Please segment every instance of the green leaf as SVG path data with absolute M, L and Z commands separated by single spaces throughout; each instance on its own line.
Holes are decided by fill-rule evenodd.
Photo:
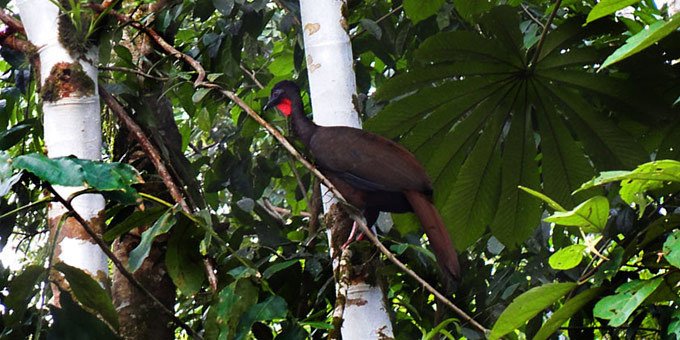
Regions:
M 501 124 L 498 123 L 504 116 L 498 111 L 485 127 L 485 132 L 480 138 L 462 167 L 448 199 L 441 210 L 442 216 L 447 226 L 466 226 L 452 230 L 448 230 L 457 249 L 464 249 L 476 241 L 484 232 L 492 219 L 497 203 L 500 186 L 500 168 L 497 164 L 500 160 L 497 148 L 497 142 Z
M 591 22 L 602 17 L 612 14 L 619 10 L 637 3 L 641 0 L 601 0 L 595 5 L 588 15 L 586 20 L 586 24 Z
M 236 333 L 235 339 L 244 339 L 248 334 L 252 325 L 258 321 L 266 321 L 285 318 L 287 314 L 287 304 L 285 300 L 279 296 L 270 296 L 268 299 L 249 308 L 241 318 Z
M 609 202 L 607 198 L 603 196 L 595 196 L 580 204 L 571 211 L 561 212 L 556 212 L 543 220 L 545 221 L 567 226 L 576 226 L 581 228 L 586 232 L 601 232 L 605 227 L 609 214 Z
M 423 336 L 423 340 L 429 340 L 437 338 L 437 336 L 441 334 L 446 334 L 441 331 L 445 331 L 447 326 L 452 323 L 460 322 L 459 321 L 459 319 L 455 318 L 449 318 L 439 323 L 438 325 Z
M 165 262 L 169 275 L 176 287 L 180 290 L 182 294 L 188 297 L 192 296 L 199 291 L 205 279 L 204 269 L 202 257 L 199 248 L 200 243 L 204 235 L 196 226 L 188 223 L 183 223 L 174 228 L 169 240 L 165 257 Z
M 577 191 L 581 191 L 596 186 L 608 183 L 621 181 L 621 188 L 619 193 L 622 199 L 628 204 L 636 203 L 643 210 L 647 203 L 647 200 L 644 194 L 648 191 L 662 188 L 669 182 L 680 182 L 680 162 L 673 160 L 661 160 L 642 164 L 632 171 L 615 171 L 603 172 L 597 177 L 588 182 L 584 183 Z
M 23 320 L 25 312 L 31 301 L 38 289 L 37 283 L 43 279 L 43 275 L 46 273 L 46 269 L 38 265 L 31 265 L 26 267 L 23 271 L 11 280 L 9 284 L 9 294 L 7 294 L 3 304 L 4 304 L 7 310 L 12 312 L 6 314 L 6 321 L 8 326 L 18 325 Z
M 277 263 L 276 263 L 270 266 L 263 272 L 262 276 L 266 279 L 268 279 L 278 272 L 287 268 L 295 264 L 300 262 L 300 259 L 294 259 L 285 261 Z
M 443 4 L 446 1 L 442 0 L 404 0 L 403 5 L 407 16 L 415 23 L 417 23 L 435 14 Z
M 550 266 L 554 269 L 559 270 L 567 270 L 576 267 L 582 261 L 583 257 L 583 252 L 587 247 L 584 245 L 579 244 L 575 244 L 570 246 L 563 248 L 559 250 L 555 253 L 550 256 L 549 261 Z
M 644 301 L 648 296 L 654 292 L 659 285 L 663 282 L 663 278 L 660 277 L 652 280 L 636 280 L 623 284 L 616 289 L 617 294 L 608 296 L 597 302 L 593 310 L 593 315 L 599 318 L 610 320 L 608 324 L 612 327 L 618 327 L 624 324 L 629 317 Z
M 378 24 L 374 21 L 366 18 L 362 18 L 359 22 L 360 24 L 363 28 L 377 39 L 380 40 L 382 36 L 382 30 Z
M 143 262 L 148 255 L 154 240 L 157 236 L 168 232 L 176 222 L 173 209 L 168 209 L 154 224 L 154 225 L 142 233 L 142 236 L 140 242 L 137 247 L 130 252 L 128 262 L 128 267 L 131 272 L 133 272 L 140 268 Z
M 60 295 L 60 308 L 50 305 L 50 314 L 52 315 L 53 321 L 50 326 L 47 333 L 46 338 L 51 339 L 72 339 L 83 340 L 87 339 L 108 340 L 113 340 L 120 339 L 112 332 L 111 328 L 94 315 L 84 310 L 76 303 L 72 299 L 70 294 L 62 291 Z
M 66 280 L 67 280 L 72 293 L 85 310 L 95 315 L 98 315 L 114 329 L 118 329 L 118 315 L 108 294 L 100 284 L 91 276 L 80 269 L 69 265 L 63 262 L 54 264 L 54 268 L 63 273 Z M 93 273 L 93 275 L 98 275 L 101 273 Z
M 519 327 L 539 313 L 541 311 L 550 306 L 577 286 L 577 283 L 549 283 L 544 285 L 530 289 L 513 300 L 511 304 L 503 311 L 494 325 L 489 336 L 490 339 L 497 339 Z
M 139 182 L 137 171 L 130 165 L 119 163 L 105 163 L 97 161 L 87 160 L 68 157 L 51 159 L 44 155 L 35 153 L 16 157 L 12 164 L 15 168 L 27 170 L 40 178 L 54 185 L 71 186 L 69 187 L 82 186 L 100 191 L 120 191 L 131 194 L 136 194 L 136 190 L 130 186 Z
M 542 193 L 523 186 L 519 186 L 519 190 L 520 189 L 533 196 L 540 199 L 546 203 L 553 209 L 556 211 L 564 212 L 568 211 L 560 205 L 549 197 Z
M 669 263 L 675 267 L 680 268 L 680 231 L 676 230 L 675 232 L 668 236 L 666 240 L 663 245 L 664 256 Z
M 453 0 L 454 7 L 456 11 L 460 14 L 463 19 L 470 23 L 474 23 L 479 16 L 493 8 L 496 4 L 496 0 Z
M 6 130 L 0 132 L 0 150 L 7 150 L 18 143 L 23 138 L 31 131 L 35 124 L 34 120 L 27 120 L 22 122 L 21 122 Z
M 225 16 L 229 16 L 234 8 L 235 2 L 234 0 L 212 0 L 213 5 L 221 14 Z
M 604 289 L 601 287 L 595 287 L 589 289 L 570 299 L 561 307 L 553 313 L 550 317 L 541 327 L 532 340 L 544 340 L 549 338 L 553 334 L 573 315 L 580 310 L 591 301 L 598 296 L 599 296 Z
M 625 45 L 622 46 L 615 51 L 605 60 L 600 69 L 605 68 L 613 64 L 623 60 L 645 49 L 657 42 L 676 30 L 680 25 L 680 15 L 676 14 L 667 22 L 661 20 L 651 25 L 628 39 Z
M 535 160 L 537 152 L 533 139 L 533 131 L 531 127 L 530 110 L 524 114 L 516 114 L 512 117 L 511 126 L 506 139 L 502 155 L 501 175 L 502 179 L 501 193 L 498 206 L 491 227 L 492 234 L 505 245 L 512 248 L 526 239 L 540 222 L 541 209 L 539 205 L 535 203 L 531 197 L 522 193 L 518 186 L 522 185 L 532 187 L 539 187 L 539 181 L 538 165 Z
M 166 210 L 164 207 L 156 207 L 154 208 L 150 208 L 142 211 L 140 210 L 135 211 L 129 216 L 121 222 L 111 226 L 103 235 L 103 239 L 108 242 L 111 242 L 121 235 L 135 228 L 144 227 L 150 225 L 160 217 Z
M 668 326 L 667 330 L 667 334 L 670 336 L 671 335 L 675 335 L 675 340 L 680 339 L 680 310 L 676 310 L 673 314 L 671 319 L 673 320 Z
M 21 179 L 22 173 L 14 174 L 12 166 L 10 157 L 8 153 L 4 151 L 0 151 L 0 197 L 5 196 L 11 190 L 13 185 L 15 184 Z
M 194 103 L 196 103 L 201 102 L 204 98 L 211 90 L 210 88 L 200 88 L 196 90 L 195 91 L 192 97 L 193 104 Z
M 253 305 L 257 302 L 258 290 L 249 279 L 239 280 L 220 290 L 216 301 L 211 304 L 206 314 L 206 330 L 205 339 L 228 339 L 233 338 L 235 330 L 242 315 Z

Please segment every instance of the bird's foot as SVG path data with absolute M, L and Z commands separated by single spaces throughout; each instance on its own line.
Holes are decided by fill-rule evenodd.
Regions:
M 357 233 L 358 227 L 356 222 L 354 222 L 349 236 L 347 240 L 341 247 L 341 249 L 345 249 L 354 241 L 356 233 Z M 359 234 L 356 238 L 357 241 L 362 240 L 364 236 L 362 232 L 359 232 Z

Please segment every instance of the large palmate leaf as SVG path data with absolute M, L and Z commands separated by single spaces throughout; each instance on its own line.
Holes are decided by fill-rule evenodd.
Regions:
M 440 33 L 424 41 L 415 53 L 415 62 L 410 70 L 387 81 L 375 94 L 375 98 L 386 103 L 384 109 L 366 123 L 366 128 L 390 138 L 397 138 L 423 162 L 434 183 L 435 199 L 457 247 L 467 248 L 489 229 L 494 236 L 511 248 L 525 240 L 539 223 L 541 202 L 519 192 L 518 186 L 540 189 L 570 209 L 587 197 L 585 193 L 571 193 L 598 171 L 613 169 L 628 169 L 648 160 L 648 153 L 612 118 L 614 109 L 607 107 L 607 103 L 617 103 L 634 112 L 642 111 L 646 106 L 625 78 L 594 71 L 608 53 L 591 47 L 586 42 L 588 31 L 582 28 L 582 21 L 566 22 L 548 34 L 539 53 L 533 47 L 527 50 L 515 9 L 501 6 L 480 19 L 481 33 L 457 31 Z

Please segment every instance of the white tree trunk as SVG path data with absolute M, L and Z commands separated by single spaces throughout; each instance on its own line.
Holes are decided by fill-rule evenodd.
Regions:
M 48 156 L 52 158 L 72 155 L 82 159 L 100 160 L 101 156 L 102 139 L 101 135 L 99 98 L 97 94 L 97 51 L 93 49 L 86 55 L 76 61 L 59 41 L 58 17 L 60 12 L 57 6 L 50 0 L 18 0 L 17 6 L 29 40 L 38 48 L 40 63 L 40 80 L 42 89 L 53 85 L 58 88 L 64 83 L 68 83 L 84 73 L 92 81 L 86 89 L 78 88 L 74 91 L 57 91 L 58 98 L 43 101 L 44 138 Z M 107 258 L 101 250 L 74 219 L 70 218 L 61 226 L 55 251 L 55 261 L 62 261 L 87 272 L 103 285 L 108 285 L 108 267 Z M 74 199 L 72 204 L 76 211 L 96 228 L 101 228 L 103 212 L 105 204 L 103 197 L 98 194 L 83 194 Z M 68 73 L 73 77 L 61 78 L 62 84 L 50 84 L 50 74 L 61 66 L 75 65 L 80 74 Z M 52 203 L 49 208 L 48 215 L 51 227 L 55 226 L 66 211 L 62 204 Z M 55 187 L 58 193 L 66 199 L 70 194 L 85 189 L 82 187 Z
M 356 96 L 356 86 L 351 45 L 347 29 L 347 22 L 343 12 L 347 5 L 343 0 L 301 0 L 300 2 L 304 41 L 312 107 L 315 122 L 320 125 L 329 126 L 348 126 L 360 128 L 361 124 L 354 104 Z M 342 318 L 344 319 L 341 331 L 343 339 L 380 339 L 393 336 L 392 326 L 381 286 L 373 286 L 360 282 L 353 282 L 342 291 L 346 291 L 346 304 Z M 327 190 L 323 187 L 325 211 L 328 211 L 330 201 Z M 338 264 L 334 260 L 334 268 Z M 361 301 L 353 304 L 352 301 Z

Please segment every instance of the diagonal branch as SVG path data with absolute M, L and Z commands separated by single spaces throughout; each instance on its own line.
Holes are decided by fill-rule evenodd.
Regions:
M 64 199 L 49 183 L 45 183 L 45 189 L 51 193 L 57 201 L 63 205 L 69 212 L 81 225 L 87 233 L 97 244 L 123 276 L 126 277 L 133 286 L 138 289 L 152 301 L 166 314 L 170 317 L 175 324 L 185 330 L 191 336 L 197 339 L 202 339 L 202 337 L 175 315 L 175 313 L 169 309 L 136 279 L 133 274 L 128 271 L 123 264 L 110 249 L 109 247 L 82 216 L 74 209 L 69 200 Z
M 104 86 L 100 85 L 99 92 L 102 98 L 109 108 L 115 113 L 118 118 L 129 130 L 145 152 L 149 157 L 166 187 L 167 187 L 172 197 L 182 208 L 186 212 L 191 214 L 192 212 L 183 197 L 180 190 L 173 180 L 172 176 L 163 162 L 160 153 L 147 137 L 141 128 L 127 113 L 120 103 L 109 93 L 104 88 Z

